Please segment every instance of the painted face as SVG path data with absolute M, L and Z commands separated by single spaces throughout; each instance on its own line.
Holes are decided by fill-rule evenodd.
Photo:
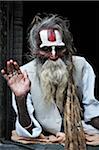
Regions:
M 64 42 L 62 42 L 62 40 L 60 32 L 57 30 L 50 29 L 46 29 L 41 31 L 40 32 L 40 36 L 41 42 L 42 42 L 40 46 L 41 52 L 42 55 L 43 53 L 43 56 L 47 57 L 52 60 L 54 60 L 58 59 L 61 55 L 61 53 L 65 46 Z

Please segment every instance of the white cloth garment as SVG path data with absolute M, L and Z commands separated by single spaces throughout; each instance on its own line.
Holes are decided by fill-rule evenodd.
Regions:
M 34 60 L 21 67 L 22 70 L 26 70 L 28 74 L 29 78 L 31 82 L 31 90 L 27 97 L 27 106 L 30 117 L 32 122 L 34 123 L 35 127 L 33 130 L 32 134 L 31 134 L 25 129 L 21 126 L 17 118 L 16 121 L 16 131 L 18 135 L 28 137 L 38 137 L 42 131 L 42 127 L 45 131 L 51 132 L 49 133 L 55 134 L 60 131 L 62 122 L 62 119 L 60 114 L 54 101 L 55 100 L 52 100 L 52 104 L 49 106 L 43 99 L 41 90 L 39 85 L 39 81 L 36 74 L 36 60 Z M 75 84 L 78 88 L 78 93 L 81 98 L 84 109 L 84 119 L 83 124 L 85 132 L 92 133 L 99 133 L 99 130 L 96 129 L 90 125 L 88 125 L 84 122 L 90 121 L 90 119 L 94 117 L 99 116 L 99 101 L 95 99 L 94 94 L 94 89 L 95 75 L 93 70 L 91 66 L 85 59 L 85 58 L 78 56 L 73 56 L 73 61 L 74 67 L 73 76 L 75 83 Z M 17 108 L 14 96 L 14 94 L 12 100 L 14 109 L 17 115 Z M 35 112 L 35 117 L 34 115 Z

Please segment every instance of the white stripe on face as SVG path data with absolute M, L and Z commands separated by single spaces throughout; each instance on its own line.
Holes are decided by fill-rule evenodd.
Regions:
M 54 57 L 56 53 L 55 48 L 55 46 L 52 46 L 52 52 L 51 52 L 53 57 Z

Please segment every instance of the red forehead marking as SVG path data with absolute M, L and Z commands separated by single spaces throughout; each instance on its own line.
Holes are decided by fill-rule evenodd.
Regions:
M 52 42 L 56 41 L 56 36 L 54 30 L 51 29 L 47 31 L 48 36 L 48 40 Z

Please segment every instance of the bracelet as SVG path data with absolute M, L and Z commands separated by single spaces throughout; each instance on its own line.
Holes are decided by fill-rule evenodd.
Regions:
M 27 129 L 30 128 L 32 125 L 32 120 L 30 124 L 30 125 L 26 127 L 23 128 Z

